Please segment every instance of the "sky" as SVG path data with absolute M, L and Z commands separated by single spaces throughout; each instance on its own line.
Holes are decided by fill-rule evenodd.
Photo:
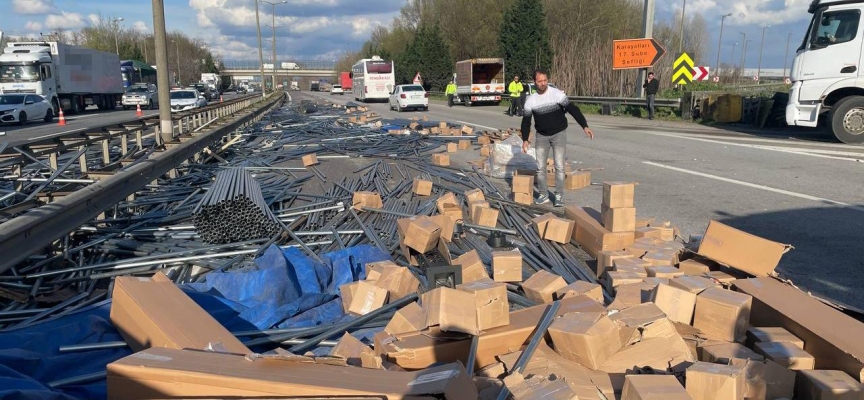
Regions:
M 388 26 L 406 0 L 287 0 L 274 6 L 261 2 L 260 16 L 265 55 L 271 52 L 272 22 L 275 17 L 278 59 L 283 60 L 335 60 L 346 51 L 358 49 L 369 37 L 373 28 L 378 25 Z M 744 32 L 749 42 L 745 59 L 747 68 L 754 68 L 758 65 L 762 27 L 770 25 L 765 31 L 762 61 L 762 68 L 783 68 L 786 43 L 791 32 L 789 63 L 802 39 L 810 16 L 806 11 L 810 0 L 656 0 L 656 19 L 670 20 L 686 1 L 685 14 L 700 13 L 708 23 L 710 37 L 706 60 L 695 60 L 697 65 L 712 66 L 716 64 L 721 15 L 732 13 L 726 20 L 719 55 L 722 63 L 740 63 Z M 191 36 L 203 39 L 215 53 L 226 59 L 257 59 L 257 43 L 254 0 L 165 0 L 166 24 L 169 31 L 179 30 Z M 1 0 L 12 4 L 11 12 L 0 25 L 0 29 L 11 35 L 36 35 L 56 30 L 79 29 L 89 24 L 100 15 L 104 18 L 123 18 L 122 26 L 146 32 L 152 32 L 152 2 L 144 0 Z M 666 56 L 675 56 L 676 43 L 662 43 L 669 52 Z

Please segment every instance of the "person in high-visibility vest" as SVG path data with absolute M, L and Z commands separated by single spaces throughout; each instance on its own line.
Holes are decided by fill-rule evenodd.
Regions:
M 524 88 L 517 75 L 513 77 L 513 80 L 509 83 L 508 87 L 508 91 L 510 94 L 510 107 L 506 114 L 512 116 L 521 115 L 521 107 L 519 99 Z
M 453 105 L 453 100 L 456 93 L 457 88 L 454 82 L 451 80 L 446 87 L 445 92 L 445 93 L 447 97 L 447 101 L 448 107 L 452 107 Z

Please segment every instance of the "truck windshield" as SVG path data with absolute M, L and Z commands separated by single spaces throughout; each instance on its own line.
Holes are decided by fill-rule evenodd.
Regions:
M 29 65 L 0 65 L 0 82 L 36 82 L 40 79 L 38 66 Z
M 820 11 L 814 16 L 813 23 L 810 30 L 811 35 L 810 42 L 812 47 L 819 48 L 851 41 L 856 37 L 860 19 L 861 10 L 838 10 L 836 11 Z

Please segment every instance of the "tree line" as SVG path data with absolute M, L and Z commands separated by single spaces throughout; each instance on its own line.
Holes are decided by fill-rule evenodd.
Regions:
M 98 20 L 77 31 L 56 31 L 40 35 L 36 40 L 56 41 L 112 53 L 119 51 L 120 60 L 139 60 L 151 65 L 156 65 L 155 44 L 155 36 L 150 33 L 144 33 L 131 28 L 124 27 L 109 18 L 99 16 Z M 200 73 L 220 73 L 221 60 L 210 51 L 207 45 L 202 39 L 188 36 L 180 31 L 174 31 L 167 34 L 168 69 L 173 73 L 179 69 L 180 82 L 184 85 L 200 81 Z M 18 36 L 5 38 L 4 41 L 33 41 L 34 37 Z M 6 43 L 0 43 L 4 48 Z
M 536 67 L 550 70 L 550 81 L 570 95 L 611 96 L 633 96 L 641 82 L 637 82 L 637 70 L 612 70 L 612 40 L 642 38 L 643 0 L 408 0 L 389 27 L 378 26 L 359 50 L 345 53 L 337 63 L 337 71 L 349 71 L 351 65 L 359 59 L 377 55 L 395 62 L 397 83 L 410 83 L 416 72 L 421 72 L 427 90 L 442 91 L 454 71 L 455 61 L 473 58 L 499 57 L 505 59 L 506 78 L 510 80 L 516 74 L 531 79 L 530 74 Z M 668 51 L 653 68 L 662 86 L 671 87 L 672 62 L 679 54 L 679 46 L 698 64 L 711 65 L 705 57 L 708 37 L 706 22 L 699 13 L 692 13 L 682 20 L 680 10 L 671 21 L 655 21 L 652 36 Z M 684 25 L 683 44 L 681 34 L 682 21 Z

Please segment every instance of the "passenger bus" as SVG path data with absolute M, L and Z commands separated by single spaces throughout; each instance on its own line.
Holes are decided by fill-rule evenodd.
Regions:
M 362 59 L 353 65 L 352 70 L 352 91 L 356 100 L 365 102 L 370 99 L 387 100 L 395 85 L 395 80 L 394 65 L 392 61 L 384 60 L 378 56 L 374 56 L 369 59 Z

